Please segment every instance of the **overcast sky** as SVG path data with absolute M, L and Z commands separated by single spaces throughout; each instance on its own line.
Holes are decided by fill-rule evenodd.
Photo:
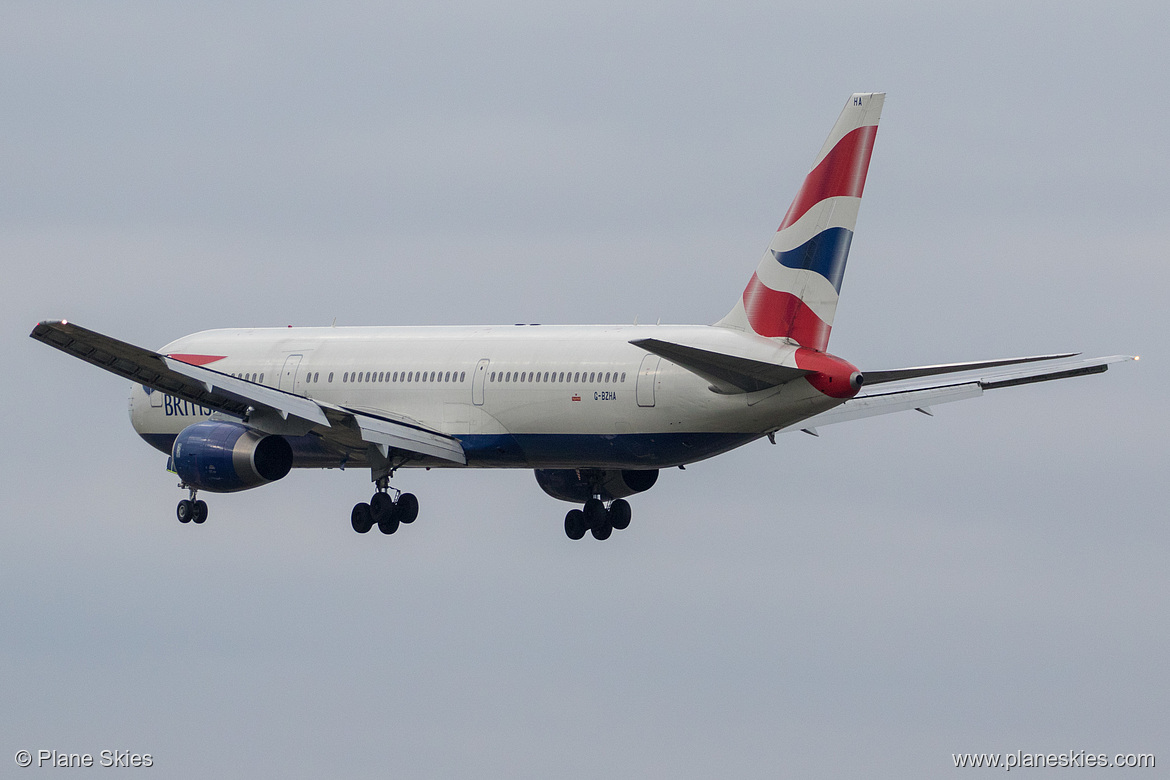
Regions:
M 1170 121 L 1165 37 L 1170 15 L 1166 3 L 785 3 L 412 3 L 5 3 L 0 24 L 0 355 L 7 436 L 0 460 L 0 767 L 18 750 L 150 752 L 159 777 L 941 777 L 953 772 L 952 752 L 1149 752 L 1170 767 L 1167 467 Z M 901 414 L 761 442 L 663 477 L 635 501 L 633 525 L 604 543 L 567 541 L 560 524 L 569 506 L 543 495 L 529 471 L 409 472 L 398 483 L 421 498 L 421 519 L 392 537 L 353 534 L 348 509 L 369 496 L 368 472 L 296 472 L 275 486 L 209 499 L 210 521 L 198 528 L 175 521 L 176 479 L 127 424 L 128 383 L 28 339 L 35 321 L 63 317 L 151 349 L 194 330 L 235 325 L 714 322 L 734 304 L 844 102 L 853 91 L 888 92 L 830 348 L 864 370 L 1065 350 L 1143 355 L 1100 376 L 999 391 L 925 415 Z

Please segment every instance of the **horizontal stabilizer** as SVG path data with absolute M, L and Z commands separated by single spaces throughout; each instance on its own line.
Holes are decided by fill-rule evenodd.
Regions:
M 1065 359 L 1046 365 L 987 372 L 972 377 L 958 378 L 942 383 L 930 384 L 908 381 L 900 389 L 896 386 L 858 395 L 835 408 L 781 429 L 777 432 L 788 432 L 886 414 L 918 409 L 922 411 L 936 405 L 981 396 L 983 391 L 1101 373 L 1105 372 L 1110 364 L 1137 359 L 1131 356 L 1115 355 L 1095 358 Z M 1021 358 L 1008 361 L 992 361 L 973 365 L 1019 365 Z M 907 380 L 920 379 L 922 375 L 906 377 Z M 867 388 L 873 383 L 866 381 Z M 1061 356 L 1048 356 L 1052 359 Z
M 944 374 L 978 370 L 1009 365 L 1074 357 L 1077 353 L 1063 353 L 1047 355 L 994 360 L 932 365 L 890 370 L 864 372 L 865 384 L 869 386 L 885 383 Z
M 630 343 L 654 354 L 661 356 L 709 381 L 717 391 L 729 394 L 767 389 L 806 375 L 811 372 L 805 370 L 651 338 L 632 340 Z

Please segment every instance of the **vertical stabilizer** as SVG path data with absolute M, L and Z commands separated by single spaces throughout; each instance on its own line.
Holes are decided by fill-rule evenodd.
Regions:
M 735 308 L 716 325 L 739 329 L 767 337 L 789 339 L 802 346 L 823 351 L 828 343 L 885 93 L 855 93 L 844 108 Z

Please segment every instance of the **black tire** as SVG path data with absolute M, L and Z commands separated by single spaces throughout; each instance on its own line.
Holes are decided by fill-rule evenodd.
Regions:
M 196 524 L 201 524 L 206 521 L 208 514 L 208 508 L 206 503 L 202 500 L 197 500 L 193 502 L 192 509 L 192 521 Z
M 611 535 L 613 528 L 610 522 L 607 511 L 601 500 L 591 497 L 585 504 L 582 510 L 588 525 L 594 537 L 599 540 L 605 540 Z
M 588 529 L 586 519 L 582 510 L 576 509 L 572 509 L 566 514 L 564 527 L 566 535 L 574 541 L 582 539 Z
M 611 504 L 608 511 L 608 518 L 610 523 L 615 530 L 625 530 L 630 524 L 632 513 L 629 503 L 623 499 L 616 499 Z
M 381 523 L 389 520 L 395 509 L 394 502 L 387 493 L 379 492 L 374 494 L 369 503 L 374 524 L 375 523 Z
M 591 527 L 591 532 L 595 539 L 603 541 L 607 539 L 612 535 L 613 528 L 607 520 L 604 521 Z
M 419 510 L 419 503 L 417 497 L 411 493 L 404 493 L 399 496 L 397 504 L 396 503 L 399 522 L 407 524 L 412 523 L 417 518 Z
M 176 513 L 179 522 L 185 524 L 191 522 L 193 511 L 193 505 L 191 501 L 187 499 L 183 499 L 178 502 Z
M 383 534 L 388 535 L 395 533 L 398 530 L 400 522 L 397 511 L 391 513 L 387 518 L 377 523 L 379 529 Z
M 369 532 L 373 525 L 373 520 L 370 505 L 365 503 L 357 503 L 351 512 L 351 524 L 355 532 L 362 534 Z
M 596 498 L 590 498 L 585 503 L 582 510 L 588 525 L 591 528 L 598 524 L 606 521 L 606 510 L 602 501 Z

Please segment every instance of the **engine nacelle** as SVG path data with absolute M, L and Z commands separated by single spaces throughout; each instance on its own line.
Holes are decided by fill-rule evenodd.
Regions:
M 290 472 L 293 461 L 293 453 L 288 441 L 281 436 L 266 434 L 241 423 L 204 421 L 190 425 L 178 434 L 174 442 L 171 455 L 171 467 L 187 485 L 204 491 L 224 493 L 249 489 L 281 479 Z
M 599 493 L 602 499 L 607 501 L 632 495 L 649 489 L 656 483 L 659 473 L 657 469 L 640 470 L 624 469 L 537 469 L 534 473 L 541 488 L 549 495 L 558 499 L 575 503 L 582 503 Z

